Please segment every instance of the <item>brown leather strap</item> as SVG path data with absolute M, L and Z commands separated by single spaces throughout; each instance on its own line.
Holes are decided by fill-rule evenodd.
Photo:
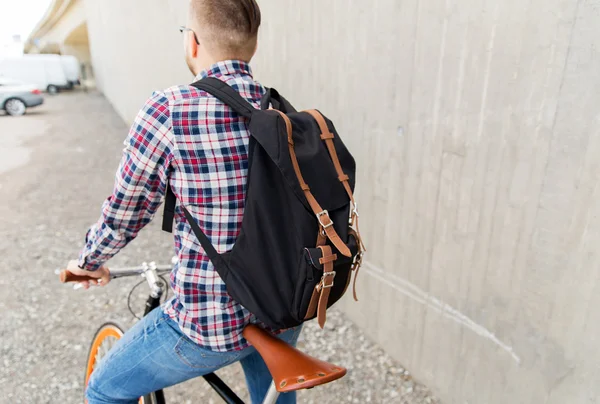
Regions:
M 331 255 L 324 256 L 318 260 L 322 264 L 326 264 L 334 261 L 338 259 L 337 254 L 329 254 Z M 323 250 L 323 248 L 320 249 Z M 322 247 L 324 246 L 319 246 Z
M 367 251 L 360 234 L 358 219 L 359 220 L 358 214 L 356 211 L 352 216 L 350 224 L 350 230 L 355 233 L 354 234 L 358 243 L 359 251 L 360 252 L 365 252 Z
M 326 316 L 327 304 L 331 288 L 324 288 L 321 293 L 318 304 L 317 315 L 317 320 L 319 325 L 321 329 L 323 329 L 326 321 Z
M 354 273 L 353 288 L 353 297 L 355 301 L 358 301 L 357 295 L 356 288 L 357 279 L 359 270 L 362 264 L 362 255 L 365 251 L 360 249 L 361 242 L 360 237 L 357 231 L 351 228 L 349 230 L 349 235 L 354 237 L 356 239 L 359 246 L 359 252 L 355 258 L 355 260 L 352 265 L 352 272 Z M 350 280 L 350 276 L 348 280 Z
M 346 283 L 343 290 L 342 295 L 345 295 L 352 280 L 352 273 L 354 269 L 354 264 L 353 266 L 352 264 L 350 273 L 348 275 Z M 350 228 L 349 231 L 349 235 L 355 237 L 355 238 L 358 244 L 358 240 L 356 239 L 356 233 L 354 229 Z M 353 294 L 354 296 L 356 301 L 357 301 L 356 296 L 355 289 Z
M 335 273 L 333 269 L 335 260 L 337 256 L 333 254 L 330 246 L 321 246 L 322 256 L 319 261 L 323 266 L 323 276 L 321 282 L 321 291 L 318 303 L 317 314 L 318 325 L 323 328 L 326 321 L 326 312 L 329 295 L 334 283 Z
M 333 223 L 327 215 L 327 218 L 331 224 L 324 228 L 324 230 L 327 236 L 332 243 L 338 250 L 341 254 L 347 257 L 351 257 L 352 253 L 344 242 L 339 236 L 332 225 Z
M 367 250 L 362 240 L 359 235 L 358 218 L 358 213 L 356 209 L 357 205 L 354 198 L 349 182 L 349 177 L 344 173 L 333 141 L 334 135 L 329 129 L 323 116 L 318 110 L 307 110 L 302 112 L 310 114 L 316 121 L 321 131 L 321 137 L 325 142 L 338 176 L 338 180 L 342 183 L 351 201 L 353 210 L 351 214 L 351 225 L 356 229 L 360 248 L 363 252 Z
M 320 282 L 315 288 L 313 291 L 307 312 L 305 317 L 305 321 L 313 317 L 317 309 L 317 306 L 321 292 L 320 286 Z
M 306 197 L 308 202 L 319 221 L 321 229 L 333 244 L 344 256 L 351 257 L 351 253 L 348 247 L 341 239 L 333 226 L 333 222 L 329 216 L 329 213 L 321 207 L 312 194 L 309 187 L 304 180 L 301 172 L 296 154 L 294 149 L 294 145 L 292 133 L 292 124 L 287 115 L 280 111 L 274 110 L 280 114 L 284 120 L 286 126 L 289 150 L 294 170 L 298 178 L 301 187 Z
M 317 285 L 313 291 L 307 312 L 304 319 L 307 320 L 314 316 L 321 298 L 323 289 L 323 278 L 322 281 Z M 356 283 L 359 268 L 362 261 L 362 253 L 359 252 L 359 256 L 356 261 L 352 264 L 351 271 L 354 272 L 353 291 L 353 297 L 357 302 Z M 359 237 L 356 231 L 352 227 L 349 231 L 349 235 L 353 237 L 357 240 L 357 245 L 359 242 Z M 352 279 L 352 272 L 348 277 L 342 295 L 346 293 Z M 320 259 L 320 262 L 324 261 L 329 261 L 330 259 L 325 257 Z M 335 259 L 331 259 L 333 262 L 338 256 L 334 254 Z M 328 296 L 325 296 L 324 299 L 328 299 Z M 326 272 L 325 267 L 323 272 Z
M 353 296 L 354 300 L 358 302 L 357 294 L 356 289 L 356 285 L 357 281 L 358 273 L 360 269 L 362 263 L 363 262 L 359 263 L 352 269 L 354 269 L 353 292 Z M 358 259 L 362 260 L 362 256 Z
M 306 319 L 312 318 L 317 310 L 317 317 L 320 327 L 323 328 L 326 320 L 326 313 L 330 290 L 333 286 L 335 277 L 334 264 L 335 260 L 337 260 L 337 254 L 333 254 L 331 246 L 319 246 L 322 252 L 322 257 L 318 260 L 323 266 L 323 275 L 320 282 L 314 289 L 305 318 Z
M 327 236 L 324 232 L 319 229 L 316 246 L 318 247 L 319 246 L 325 245 L 327 240 Z
M 330 132 L 324 117 L 316 110 L 306 110 L 305 112 L 311 115 L 316 120 L 321 132 L 321 137 L 325 142 L 339 178 L 352 202 L 354 205 L 354 198 L 353 193 L 349 184 L 349 178 L 343 171 L 333 140 L 334 134 Z

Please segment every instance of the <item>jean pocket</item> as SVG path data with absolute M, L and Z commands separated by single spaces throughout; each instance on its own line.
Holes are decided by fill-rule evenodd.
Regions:
M 186 335 L 180 337 L 174 348 L 176 354 L 182 363 L 192 368 L 199 369 L 218 369 L 234 362 L 239 358 L 240 354 L 237 352 L 217 352 L 202 348 L 189 339 Z

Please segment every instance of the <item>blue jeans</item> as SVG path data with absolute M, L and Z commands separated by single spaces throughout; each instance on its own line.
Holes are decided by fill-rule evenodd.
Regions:
M 176 322 L 163 313 L 162 308 L 157 308 L 127 331 L 106 356 L 102 360 L 92 374 L 85 393 L 89 404 L 114 404 L 119 403 L 136 404 L 139 397 L 150 393 L 214 371 L 240 360 L 244 371 L 252 403 L 257 404 L 262 402 L 271 383 L 271 376 L 262 358 L 254 348 L 250 347 L 240 351 L 226 352 L 216 352 L 201 348 L 181 332 Z M 279 337 L 292 345 L 296 343 L 302 327 L 297 327 L 282 333 Z M 277 403 L 286 404 L 297 402 L 295 393 L 287 393 L 280 396 Z

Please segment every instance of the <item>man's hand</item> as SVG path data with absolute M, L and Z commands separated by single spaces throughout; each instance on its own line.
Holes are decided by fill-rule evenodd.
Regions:
M 96 279 L 87 281 L 79 282 L 85 289 L 89 289 L 90 285 L 99 286 L 104 286 L 110 282 L 110 273 L 108 268 L 104 266 L 95 271 L 89 271 L 82 269 L 78 267 L 78 261 L 74 260 L 68 262 L 67 270 L 75 275 L 86 276 L 91 277 Z

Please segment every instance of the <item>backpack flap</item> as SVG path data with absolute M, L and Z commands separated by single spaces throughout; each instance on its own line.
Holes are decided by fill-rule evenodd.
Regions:
M 349 199 L 342 185 L 332 164 L 327 150 L 319 136 L 319 132 L 310 116 L 302 113 L 292 113 L 288 115 L 293 124 L 293 136 L 294 146 L 301 171 L 311 191 L 321 206 L 326 210 L 330 212 L 349 206 Z M 288 145 L 284 121 L 277 111 L 264 111 L 260 113 L 255 113 L 250 123 L 250 132 L 259 145 L 265 150 L 284 176 L 287 183 L 308 211 L 313 214 L 312 210 L 307 201 L 293 167 Z M 349 166 L 348 173 L 352 188 L 354 188 L 355 174 L 355 162 L 340 140 L 336 147 L 344 158 L 344 163 Z M 272 130 L 276 127 L 277 131 Z

